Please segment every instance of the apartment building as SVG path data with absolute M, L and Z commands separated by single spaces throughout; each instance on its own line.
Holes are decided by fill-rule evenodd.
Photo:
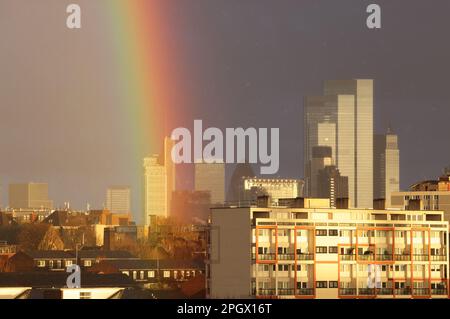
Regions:
M 330 208 L 328 200 L 301 199 L 296 201 L 295 207 L 236 207 L 212 209 L 207 276 L 207 295 L 212 298 L 320 298 L 328 299 L 343 298 L 448 298 L 448 224 L 441 211 L 414 211 Z

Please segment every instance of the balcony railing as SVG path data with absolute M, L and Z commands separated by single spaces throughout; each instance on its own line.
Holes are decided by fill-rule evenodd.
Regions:
M 312 253 L 303 253 L 301 254 L 297 254 L 297 260 L 313 260 L 314 258 L 314 254 Z
M 428 288 L 414 288 L 413 291 L 413 295 L 416 296 L 426 296 L 430 295 L 430 289 Z
M 413 260 L 418 261 L 429 261 L 429 256 L 424 254 L 414 254 L 413 256 Z
M 296 291 L 296 295 L 303 296 L 313 296 L 314 294 L 314 288 L 300 288 L 302 289 L 297 289 Z
M 435 289 L 431 289 L 431 294 L 434 295 L 447 295 L 448 293 L 446 288 L 433 288 Z
M 352 254 L 344 254 L 340 255 L 340 260 L 347 261 L 351 261 L 356 259 L 356 255 Z
M 393 295 L 394 289 L 392 288 L 379 288 L 381 289 L 377 289 L 377 294 L 380 295 Z
M 378 254 L 380 255 L 376 255 L 376 260 L 379 261 L 392 261 L 392 259 L 393 255 L 391 254 Z
M 275 289 L 271 288 L 261 288 L 257 290 L 257 292 L 259 296 L 274 296 L 276 291 Z
M 397 288 L 394 290 L 395 294 L 396 295 L 400 295 L 398 296 L 405 295 L 411 295 L 411 288 Z
M 358 260 L 361 261 L 372 261 L 374 260 L 374 256 L 371 254 L 363 255 L 359 254 L 361 255 L 358 255 Z
M 447 258 L 446 255 L 431 255 L 431 261 L 446 261 Z
M 278 254 L 278 260 L 293 260 L 295 259 L 295 255 L 292 253 L 287 253 L 285 254 Z
M 372 288 L 359 288 L 358 290 L 358 294 L 364 296 L 372 296 L 376 295 L 376 289 Z
M 356 288 L 340 288 L 339 290 L 339 294 L 343 296 L 355 296 L 356 294 L 356 290 L 357 292 Z
M 395 260 L 398 261 L 410 261 L 411 259 L 411 255 L 409 254 L 395 254 Z
M 294 295 L 295 291 L 294 293 L 294 288 L 278 288 L 278 295 L 283 296 L 290 295 Z
M 276 254 L 274 253 L 267 253 L 263 254 L 258 254 L 258 260 L 267 261 L 274 261 L 276 258 Z

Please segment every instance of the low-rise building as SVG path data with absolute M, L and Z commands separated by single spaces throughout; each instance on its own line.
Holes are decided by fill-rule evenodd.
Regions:
M 164 259 L 162 260 L 105 260 L 90 269 L 91 272 L 104 273 L 121 273 L 127 275 L 135 281 L 152 283 L 163 282 L 181 282 L 189 280 L 199 275 L 204 274 L 204 263 L 187 260 L 182 260 Z
M 321 199 L 317 205 L 311 198 L 303 201 L 297 200 L 296 207 L 236 207 L 212 209 L 211 216 L 208 265 L 207 270 L 207 295 L 212 298 L 412 298 L 448 298 L 448 224 L 441 211 L 413 211 L 334 208 L 326 207 Z

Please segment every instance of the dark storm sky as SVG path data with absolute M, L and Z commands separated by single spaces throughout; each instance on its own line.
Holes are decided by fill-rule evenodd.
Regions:
M 322 81 L 328 79 L 375 78 L 375 132 L 384 132 L 389 122 L 399 136 L 401 155 L 401 184 L 403 188 L 418 180 L 436 177 L 450 161 L 449 129 L 450 109 L 449 71 L 450 67 L 450 2 L 446 0 L 420 1 L 416 0 L 376 1 L 344 0 L 168 0 L 165 7 L 170 34 L 175 35 L 170 41 L 176 41 L 177 51 L 168 57 L 183 65 L 188 72 L 182 76 L 184 92 L 189 92 L 185 104 L 177 106 L 186 116 L 174 124 L 190 127 L 194 118 L 203 120 L 204 126 L 229 127 L 280 127 L 280 170 L 278 176 L 298 178 L 303 176 L 302 147 L 303 135 L 302 100 L 305 95 L 319 95 L 322 91 Z M 106 25 L 98 23 L 109 1 L 0 0 L 0 181 L 2 185 L 2 206 L 6 205 L 6 189 L 9 182 L 36 181 L 49 182 L 51 196 L 57 205 L 69 200 L 73 206 L 81 208 L 88 202 L 94 207 L 102 207 L 106 186 L 114 184 L 131 185 L 133 192 L 133 210 L 140 215 L 141 173 L 141 158 L 132 157 L 125 124 L 121 122 L 107 58 L 110 52 L 105 52 L 108 31 Z M 68 33 L 65 27 L 65 6 L 73 2 L 82 5 L 83 29 L 76 35 Z M 366 29 L 366 5 L 377 2 L 382 8 L 382 30 Z M 185 180 L 180 185 L 188 185 L 191 181 Z

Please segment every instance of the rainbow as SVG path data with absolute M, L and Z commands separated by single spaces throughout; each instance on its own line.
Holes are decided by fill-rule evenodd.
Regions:
M 154 0 L 109 0 L 106 4 L 109 13 L 108 22 L 111 33 L 112 48 L 118 80 L 117 92 L 120 96 L 123 114 L 128 124 L 131 136 L 130 142 L 135 152 L 134 156 L 139 157 L 150 152 L 159 153 L 164 135 L 168 135 L 172 129 L 171 120 L 174 115 L 172 111 L 177 100 L 177 82 L 175 78 L 179 68 L 176 61 L 169 61 L 170 57 L 167 39 L 172 36 L 167 30 L 170 22 L 165 16 L 167 8 L 166 1 Z

